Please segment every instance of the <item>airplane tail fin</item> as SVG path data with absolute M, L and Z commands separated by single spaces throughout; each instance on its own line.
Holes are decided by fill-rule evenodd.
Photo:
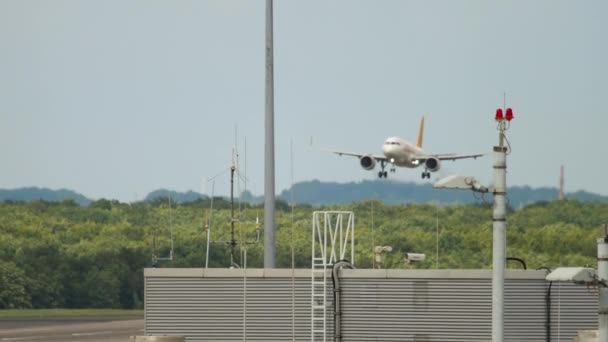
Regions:
M 416 146 L 420 148 L 422 148 L 423 143 L 424 127 L 424 121 L 425 119 L 423 115 L 421 119 L 420 125 L 417 142 Z

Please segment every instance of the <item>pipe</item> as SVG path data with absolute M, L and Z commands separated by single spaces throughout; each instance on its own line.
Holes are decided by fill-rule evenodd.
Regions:
M 349 261 L 345 260 L 341 260 L 333 264 L 332 275 L 333 292 L 334 300 L 334 342 L 341 342 L 341 315 L 340 292 L 341 292 L 338 273 L 339 270 L 344 267 L 351 269 L 356 268 Z
M 598 324 L 599 336 L 598 340 L 603 342 L 608 341 L 608 289 L 605 284 L 608 279 L 608 231 L 604 237 L 597 239 L 597 254 L 598 268 L 597 275 L 599 284 L 598 285 L 599 296 L 598 307 Z
M 527 270 L 527 266 L 524 260 L 519 258 L 513 257 L 507 257 L 506 260 L 509 261 L 515 261 L 519 262 L 522 266 L 524 270 Z
M 552 281 L 550 281 L 549 286 L 545 295 L 545 312 L 546 320 L 545 324 L 546 332 L 546 342 L 551 342 L 551 297 Z M 548 271 L 548 273 L 551 273 L 551 269 L 547 267 L 541 267 L 536 269 L 539 270 L 544 269 Z

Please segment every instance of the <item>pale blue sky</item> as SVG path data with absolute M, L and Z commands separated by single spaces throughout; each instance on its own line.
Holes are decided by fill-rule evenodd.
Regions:
M 432 153 L 489 152 L 498 139 L 492 113 L 502 105 L 504 91 L 516 117 L 509 133 L 514 152 L 509 156 L 509 185 L 557 186 L 560 164 L 566 164 L 566 191 L 583 189 L 608 195 L 604 135 L 608 122 L 608 1 L 352 1 L 275 1 L 275 81 L 277 162 L 277 192 L 290 185 L 289 144 L 294 139 L 295 180 L 353 181 L 377 178 L 376 172 L 362 171 L 356 159 L 340 158 L 308 146 L 312 135 L 315 145 L 378 153 L 386 136 L 398 135 L 414 141 L 420 116 L 426 114 L 425 150 Z M 202 177 L 211 177 L 229 165 L 236 123 L 241 144 L 247 138 L 247 172 L 253 192 L 260 195 L 263 188 L 264 66 L 264 0 L 167 1 L 147 0 L 60 1 L 0 0 L 0 188 L 35 186 L 73 189 L 93 198 L 105 197 L 131 201 L 157 188 L 201 191 Z M 444 163 L 440 176 L 453 173 L 470 174 L 487 183 L 492 179 L 492 155 L 480 160 Z M 420 170 L 400 169 L 393 179 L 420 182 Z M 226 176 L 215 187 L 226 194 Z

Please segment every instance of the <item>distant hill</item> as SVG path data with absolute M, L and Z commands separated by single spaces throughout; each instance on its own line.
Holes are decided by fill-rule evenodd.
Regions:
M 28 202 L 40 200 L 49 201 L 56 201 L 73 200 L 82 206 L 88 206 L 92 201 L 92 200 L 74 191 L 65 189 L 54 190 L 46 188 L 30 187 L 24 187 L 26 188 L 8 189 L 0 189 L 0 201 L 7 201 L 7 200 Z
M 293 185 L 294 193 L 294 200 L 298 203 L 305 203 L 315 205 L 358 202 L 368 199 L 379 199 L 389 204 L 404 203 L 436 202 L 447 203 L 474 203 L 478 201 L 479 194 L 474 195 L 471 191 L 438 189 L 433 188 L 431 184 L 420 184 L 381 180 L 344 183 L 322 182 L 315 180 L 297 183 Z M 531 203 L 541 201 L 551 201 L 558 198 L 558 190 L 554 188 L 532 188 L 528 186 L 514 186 L 508 188 L 508 194 L 509 204 L 515 208 Z M 577 199 L 581 201 L 608 201 L 608 197 L 583 191 L 565 194 L 567 198 Z M 290 189 L 286 189 L 279 194 L 280 199 L 287 201 L 291 198 Z M 263 199 L 258 197 L 249 199 L 254 201 Z M 491 193 L 487 197 L 491 202 Z
M 437 202 L 444 203 L 478 203 L 479 194 L 474 195 L 471 191 L 436 189 L 430 184 L 421 184 L 382 180 L 341 183 L 312 180 L 297 183 L 293 185 L 295 202 L 301 204 L 322 205 L 358 202 L 369 199 L 379 199 L 388 204 Z M 43 188 L 31 187 L 8 190 L 0 189 L 0 201 L 33 201 L 37 200 L 54 201 L 60 201 L 72 199 L 82 206 L 88 206 L 92 200 L 76 192 L 64 189 L 54 190 Z M 558 188 L 534 188 L 527 186 L 513 186 L 508 189 L 509 204 L 515 208 L 539 201 L 552 201 L 558 198 Z M 181 192 L 164 189 L 160 189 L 150 192 L 143 201 L 149 202 L 170 197 L 174 201 L 179 203 L 190 202 L 209 198 L 204 195 L 193 191 Z M 567 193 L 565 197 L 582 201 L 608 201 L 608 197 L 584 191 L 579 191 L 572 193 Z M 263 196 L 256 196 L 248 192 L 244 192 L 241 201 L 253 204 L 260 204 L 264 202 Z M 291 189 L 285 189 L 276 197 L 286 202 L 291 201 Z M 489 193 L 486 197 L 490 202 L 492 198 Z
M 207 196 L 201 194 L 196 192 L 191 191 L 185 192 L 179 192 L 171 190 L 163 189 L 159 189 L 149 193 L 145 198 L 144 201 L 149 202 L 164 198 L 168 198 L 170 197 L 172 201 L 180 203 L 187 202 L 191 202 L 207 198 Z

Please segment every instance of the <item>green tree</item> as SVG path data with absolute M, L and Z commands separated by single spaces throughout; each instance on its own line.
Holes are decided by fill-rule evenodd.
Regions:
M 26 289 L 28 280 L 24 272 L 20 269 L 12 262 L 6 262 L 0 261 L 0 309 L 28 308 L 31 307 L 31 299 Z

